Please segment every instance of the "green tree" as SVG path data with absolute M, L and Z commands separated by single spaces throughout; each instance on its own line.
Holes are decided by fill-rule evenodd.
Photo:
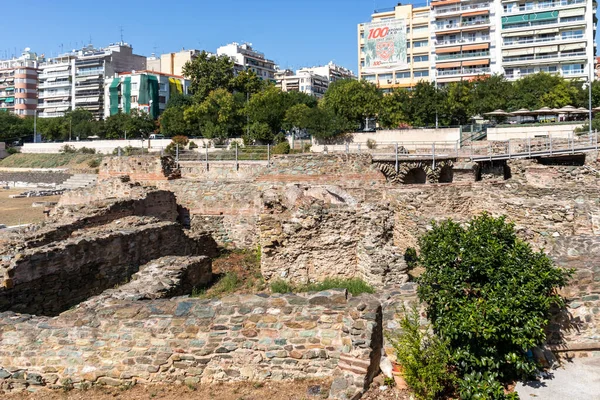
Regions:
M 100 124 L 94 118 L 93 114 L 89 111 L 82 109 L 77 109 L 66 112 L 64 118 L 69 124 L 72 135 L 72 139 L 78 137 L 81 139 L 96 135 Z
M 193 130 L 189 123 L 185 120 L 184 115 L 186 107 L 184 106 L 168 106 L 159 118 L 160 132 L 164 135 L 172 136 L 177 135 L 182 135 L 191 136 L 193 131 Z
M 481 115 L 498 109 L 502 109 L 506 111 L 507 106 L 513 95 L 513 87 L 512 83 L 506 80 L 503 75 L 493 75 L 488 77 L 482 77 L 475 80 L 473 84 L 471 103 L 471 110 L 474 115 Z
M 166 110 L 173 107 L 179 107 L 184 108 L 189 106 L 193 104 L 194 102 L 193 98 L 192 96 L 179 93 L 175 93 L 170 96 L 165 109 Z
M 304 104 L 297 104 L 287 109 L 283 123 L 283 128 L 287 130 L 291 130 L 294 128 L 301 129 L 299 130 L 305 129 L 310 125 L 311 113 L 311 108 Z
M 461 385 L 461 398 L 501 398 L 486 394 L 479 397 L 472 391 L 502 392 L 499 382 L 504 383 L 533 373 L 536 369 L 535 361 L 528 358 L 525 352 L 544 343 L 546 336 L 545 331 L 552 307 L 564 307 L 564 301 L 558 294 L 558 289 L 566 285 L 571 272 L 554 266 L 550 258 L 542 252 L 536 252 L 525 242 L 517 237 L 512 223 L 507 223 L 504 217 L 496 218 L 484 214 L 474 218 L 464 227 L 450 220 L 438 224 L 434 223 L 432 229 L 420 239 L 420 263 L 426 270 L 418 279 L 418 296 L 427 306 L 427 314 L 436 333 L 443 339 L 449 341 L 454 365 L 463 381 Z
M 376 118 L 379 112 L 382 94 L 376 86 L 370 82 L 344 79 L 332 83 L 324 95 L 323 102 L 325 106 L 339 116 L 354 124 L 357 128 L 365 123 L 366 118 Z
M 436 88 L 434 83 L 421 81 L 416 84 L 411 93 L 410 102 L 408 108 L 408 115 L 411 125 L 421 127 L 434 125 L 436 121 L 436 110 L 439 118 L 440 118 L 444 108 L 445 98 L 445 92 Z
M 307 130 L 313 137 L 323 142 L 327 142 L 331 139 L 337 138 L 356 129 L 356 123 L 348 120 L 345 116 L 336 114 L 335 112 L 324 105 L 320 104 L 319 107 L 312 108 L 309 115 Z
M 451 82 L 445 89 L 445 96 L 442 115 L 444 115 L 443 121 L 445 125 L 465 125 L 473 114 L 472 84 L 467 81 Z
M 110 116 L 105 120 L 104 127 L 104 137 L 107 139 L 117 139 L 121 138 L 130 137 L 131 133 L 128 131 L 130 115 L 120 112 Z
M 245 94 L 252 95 L 259 92 L 264 88 L 265 84 L 256 74 L 254 71 L 250 70 L 240 71 L 231 81 L 230 86 L 231 90 Z
M 156 128 L 156 123 L 150 115 L 149 113 L 137 109 L 133 109 L 130 113 L 128 118 L 125 123 L 125 127 L 128 133 L 128 137 L 135 138 L 148 138 L 151 133 L 155 132 Z
M 190 89 L 198 103 L 205 100 L 210 93 L 218 89 L 229 89 L 234 76 L 234 64 L 230 57 L 225 55 L 219 56 L 211 55 L 203 50 L 198 56 L 184 65 L 183 70 L 184 76 L 190 80 Z
M 215 139 L 220 141 L 232 136 L 236 132 L 237 122 L 237 117 L 239 113 L 239 107 L 236 102 L 232 93 L 222 87 L 213 91 L 207 96 L 205 100 L 188 108 L 184 112 L 184 119 L 192 126 L 199 126 L 202 134 L 205 138 Z
M 578 88 L 576 83 L 571 82 L 560 76 L 542 72 L 526 76 L 518 80 L 513 83 L 514 91 L 514 96 L 510 103 L 510 109 L 514 110 L 522 108 L 533 109 L 537 109 L 545 106 L 550 107 L 561 107 L 568 104 L 577 106 L 581 97 L 581 87 Z
M 37 132 L 40 133 L 45 140 L 53 141 L 54 140 L 64 140 L 68 138 L 70 128 L 69 121 L 62 117 L 55 117 L 51 118 L 37 118 Z
M 383 128 L 392 129 L 396 128 L 405 123 L 410 123 L 410 120 L 408 116 L 408 111 L 411 100 L 409 92 L 404 88 L 396 88 L 388 95 L 382 97 L 381 104 L 381 109 L 379 113 L 379 123 Z
M 33 133 L 33 118 L 21 118 L 11 113 L 0 111 L 0 140 L 6 141 L 17 140 L 25 136 L 32 135 Z

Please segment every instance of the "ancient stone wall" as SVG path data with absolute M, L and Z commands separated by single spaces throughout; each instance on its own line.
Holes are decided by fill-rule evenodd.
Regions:
M 52 172 L 30 171 L 22 172 L 0 171 L 0 186 L 19 187 L 55 187 L 70 178 L 73 175 L 62 172 Z
M 0 310 L 10 310 L 36 314 L 55 315 L 91 296 L 100 293 L 104 290 L 127 280 L 142 265 L 151 260 L 168 255 L 214 255 L 215 251 L 214 243 L 207 238 L 200 240 L 193 240 L 187 237 L 178 223 L 162 221 L 149 217 L 127 217 L 102 226 L 73 232 L 68 239 L 5 255 L 0 264 Z
M 260 217 L 258 226 L 261 250 L 261 272 L 266 281 L 279 279 L 299 283 L 321 281 L 327 278 L 360 278 L 375 286 L 390 283 L 401 283 L 407 281 L 406 266 L 403 257 L 392 244 L 393 221 L 393 210 L 383 205 L 368 204 L 360 205 L 348 194 L 336 187 L 316 188 L 291 186 L 282 194 L 273 191 L 264 195 L 264 210 Z
M 124 176 L 129 176 L 132 181 L 137 182 L 144 182 L 161 181 L 180 178 L 182 174 L 171 156 L 159 157 L 153 155 L 141 156 L 129 157 L 125 156 L 119 157 L 107 157 L 103 158 L 99 170 L 99 181 L 113 177 Z
M 200 181 L 219 181 L 223 182 L 238 181 L 247 182 L 266 172 L 267 166 L 267 161 L 240 161 L 236 163 L 235 161 L 210 161 L 207 168 L 207 163 L 202 161 L 182 161 L 180 164 L 181 173 L 183 178 L 193 179 Z
M 318 378 L 333 378 L 331 397 L 342 399 L 353 398 L 367 387 L 378 368 L 382 341 L 380 303 L 371 296 L 348 297 L 344 291 L 329 291 L 306 296 L 282 295 L 267 297 L 248 295 L 229 296 L 219 300 L 185 299 L 116 302 L 95 308 L 79 307 L 55 318 L 21 315 L 10 312 L 0 313 L 0 388 L 8 391 L 26 388 L 33 391 L 42 386 L 57 387 L 73 384 L 78 387 L 93 383 L 117 386 L 133 382 L 148 383 L 185 383 L 190 384 L 226 381 L 255 381 Z

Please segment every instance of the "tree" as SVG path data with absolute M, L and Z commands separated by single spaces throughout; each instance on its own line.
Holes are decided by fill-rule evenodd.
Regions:
M 336 112 L 321 104 L 317 107 L 310 110 L 308 120 L 307 131 L 316 139 L 326 142 L 331 139 L 341 136 L 356 129 L 356 124 L 348 120 L 345 116 L 334 113 Z
M 192 136 L 193 130 L 189 123 L 185 120 L 184 115 L 186 107 L 184 106 L 168 106 L 159 118 L 160 132 L 164 135 L 172 136 L 175 135 L 181 135 Z
M 324 96 L 323 101 L 325 106 L 339 116 L 356 125 L 357 128 L 365 123 L 365 119 L 371 118 L 375 118 L 379 113 L 382 94 L 375 85 L 366 81 L 361 81 L 345 79 L 333 82 L 329 87 Z
M 236 132 L 237 124 L 237 119 L 239 112 L 239 107 L 236 102 L 233 95 L 224 88 L 220 88 L 213 91 L 207 96 L 205 100 L 188 108 L 184 112 L 184 117 L 188 124 L 200 127 L 201 132 L 204 137 L 213 139 L 222 140 L 231 136 Z
M 197 57 L 190 61 L 186 62 L 183 68 L 183 73 L 186 78 L 190 79 L 190 89 L 196 99 L 197 102 L 202 102 L 212 92 L 218 89 L 229 89 L 234 76 L 234 64 L 230 57 L 225 55 L 219 56 L 215 56 L 203 51 Z
M 189 106 L 193 104 L 194 103 L 193 98 L 192 96 L 183 94 L 181 93 L 173 93 L 169 98 L 168 102 L 167 102 L 165 110 L 166 110 L 173 107 L 179 107 L 184 108 Z
M 299 130 L 306 129 L 310 124 L 311 112 L 311 108 L 304 104 L 297 104 L 287 109 L 283 123 L 283 128 L 287 130 L 291 130 L 294 128 L 301 129 Z
M 507 110 L 507 106 L 513 95 L 513 87 L 512 83 L 508 81 L 501 75 L 494 75 L 487 77 L 481 77 L 476 79 L 473 84 L 471 103 L 471 109 L 474 114 L 481 115 L 499 109 Z
M 510 103 L 510 109 L 514 110 L 522 108 L 533 109 L 537 109 L 545 106 L 550 107 L 561 107 L 569 104 L 577 106 L 579 102 L 581 88 L 577 88 L 576 83 L 571 82 L 560 76 L 540 72 L 526 76 L 518 80 L 513 83 L 514 91 L 514 97 Z
M 125 127 L 128 133 L 128 137 L 135 138 L 141 138 L 139 137 L 147 138 L 151 133 L 155 132 L 157 126 L 156 123 L 150 115 L 150 114 L 144 111 L 136 109 L 132 109 L 129 115 L 129 119 L 126 119 Z
M 379 123 L 384 128 L 392 129 L 397 128 L 402 124 L 411 122 L 408 116 L 408 110 L 411 100 L 409 92 L 403 88 L 396 88 L 388 95 L 382 97 L 381 104 L 381 109 L 379 113 Z
M 467 123 L 467 122 L 473 114 L 472 87 L 471 83 L 467 81 L 451 82 L 445 89 L 445 96 L 443 107 L 443 121 L 445 125 L 462 125 Z
M 37 130 L 42 136 L 46 140 L 52 141 L 55 140 L 64 140 L 68 138 L 70 129 L 69 121 L 62 117 L 54 117 L 52 118 L 39 118 L 37 121 Z
M 461 398 L 501 398 L 483 392 L 477 397 L 476 392 L 489 389 L 502 395 L 501 383 L 532 374 L 536 369 L 535 361 L 528 358 L 525 352 L 545 342 L 545 329 L 549 319 L 551 307 L 564 307 L 564 301 L 558 294 L 558 289 L 566 284 L 571 272 L 554 266 L 550 258 L 542 252 L 536 252 L 525 242 L 517 237 L 512 223 L 507 223 L 504 217 L 496 218 L 486 214 L 474 218 L 464 227 L 450 220 L 434 225 L 432 229 L 420 239 L 420 264 L 426 269 L 419 279 L 418 298 L 427 305 L 427 314 L 436 333 L 443 339 L 449 341 L 453 362 L 462 380 L 459 386 Z
M 230 86 L 231 90 L 245 94 L 252 95 L 259 92 L 264 88 L 265 84 L 256 74 L 254 71 L 250 70 L 240 71 L 231 81 Z
M 93 114 L 89 111 L 82 109 L 76 109 L 71 111 L 66 112 L 64 118 L 68 123 L 73 137 L 86 138 L 89 136 L 93 136 L 99 133 L 99 126 L 98 121 L 95 120 Z
M 436 88 L 434 83 L 421 81 L 415 85 L 412 91 L 408 111 L 408 117 L 411 122 L 411 125 L 421 127 L 434 125 L 436 121 L 436 110 L 438 115 L 438 119 L 441 115 L 444 107 L 445 97 L 445 93 L 437 88 Z
M 125 138 L 125 136 L 131 137 L 127 131 L 128 125 L 128 121 L 130 118 L 130 116 L 121 112 L 110 116 L 105 120 L 104 129 L 104 137 L 107 139 L 114 139 Z

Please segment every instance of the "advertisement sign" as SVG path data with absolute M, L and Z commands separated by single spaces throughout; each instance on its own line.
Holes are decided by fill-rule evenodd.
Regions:
M 396 69 L 407 68 L 407 50 L 406 27 L 405 20 L 399 19 L 378 21 L 364 24 L 364 44 L 365 64 L 362 72 L 371 73 L 384 72 L 388 70 L 392 71 Z

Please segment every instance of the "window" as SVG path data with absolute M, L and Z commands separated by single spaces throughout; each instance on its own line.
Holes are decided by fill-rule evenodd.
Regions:
M 561 18 L 561 23 L 571 22 L 580 21 L 584 20 L 584 16 L 575 16 L 571 17 L 565 17 Z
M 563 31 L 561 35 L 563 40 L 574 38 L 579 38 L 583 37 L 583 30 L 579 29 L 580 30 Z
M 410 33 L 410 27 L 408 27 L 407 26 L 406 31 L 407 34 Z
M 159 96 L 158 100 L 160 104 L 162 104 L 166 103 L 166 96 Z
M 413 29 L 413 33 L 421 33 L 429 31 L 428 30 L 428 26 L 426 25 L 422 25 L 424 26 L 414 26 Z
M 300 90 L 303 91 L 304 91 L 304 86 L 301 86 Z
M 396 72 L 396 79 L 403 79 L 410 78 L 411 76 L 410 71 L 406 71 L 404 72 Z
M 360 38 L 363 39 L 364 39 L 364 32 L 363 30 L 360 34 Z
M 131 86 L 131 90 L 133 91 L 137 91 L 138 89 L 138 82 L 132 82 Z
M 168 90 L 168 86 L 167 83 L 160 83 L 160 89 L 158 90 L 162 91 L 166 91 Z
M 131 103 L 137 103 L 138 101 L 138 96 L 131 96 Z
M 424 47 L 428 46 L 428 40 L 423 40 L 421 41 L 414 41 L 413 43 L 413 47 L 417 48 L 420 47 Z
M 428 77 L 429 75 L 429 70 L 415 70 L 414 73 L 414 77 Z
M 427 55 L 418 55 L 413 57 L 413 62 L 420 62 L 429 61 L 429 56 Z
M 364 60 L 360 62 L 361 67 L 364 67 L 365 65 L 365 61 Z
M 374 75 L 364 75 L 363 78 L 364 80 L 369 81 L 374 81 L 376 80 L 376 76 Z
M 539 70 L 540 72 L 553 73 L 557 72 L 557 66 L 547 66 L 545 67 L 540 67 Z
M 378 77 L 380 81 L 392 80 L 393 78 L 393 74 L 389 73 L 391 74 L 380 74 Z

